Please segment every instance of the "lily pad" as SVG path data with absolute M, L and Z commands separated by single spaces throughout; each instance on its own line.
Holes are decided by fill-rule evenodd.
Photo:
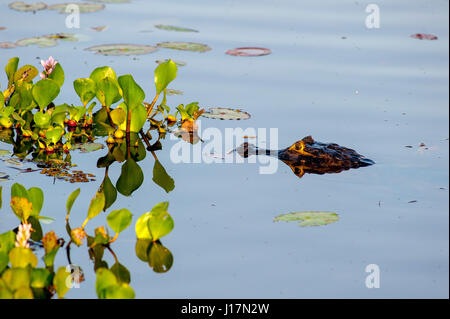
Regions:
M 212 49 L 208 46 L 204 44 L 191 42 L 180 42 L 175 41 L 171 42 L 166 42 L 158 43 L 157 46 L 161 48 L 173 49 L 178 50 L 188 51 L 199 52 L 206 52 L 211 50 Z
M 109 3 L 128 3 L 131 1 L 129 0 L 88 0 L 92 2 Z
M 304 211 L 306 212 L 296 212 L 284 214 L 278 216 L 274 218 L 274 221 L 288 221 L 286 222 L 294 221 L 299 221 L 299 226 L 303 227 L 308 226 L 320 226 L 325 225 L 336 222 L 339 220 L 338 214 L 329 212 Z
M 182 66 L 186 66 L 187 63 L 182 61 L 178 61 L 172 60 L 176 65 L 181 67 Z M 156 60 L 155 62 L 158 64 L 164 63 L 168 61 L 168 59 L 164 59 L 166 60 Z
M 100 45 L 89 47 L 84 50 L 93 51 L 97 54 L 108 56 L 136 55 L 140 55 L 152 53 L 156 51 L 158 47 L 147 45 L 125 44 L 109 44 L 105 45 Z
M 426 34 L 419 33 L 411 35 L 412 38 L 423 40 L 437 40 L 438 38 L 437 36 L 430 34 Z
M 16 48 L 18 45 L 16 43 L 12 42 L 0 42 L 0 48 L 5 48 L 7 49 L 12 48 Z
M 15 1 L 8 4 L 9 8 L 17 11 L 26 12 L 35 12 L 41 10 L 43 10 L 47 8 L 46 4 L 42 2 L 30 3 L 26 3 L 22 1 Z
M 271 53 L 271 50 L 266 48 L 256 47 L 239 47 L 241 48 L 237 48 L 226 51 L 226 54 L 236 56 L 248 56 L 246 57 L 262 56 L 267 55 Z
M 183 95 L 183 91 L 178 90 L 174 89 L 166 89 L 166 94 L 170 96 L 173 95 Z
M 47 9 L 52 10 L 56 10 L 60 12 L 58 13 L 65 14 L 66 14 L 66 7 L 71 4 L 74 4 L 78 6 L 80 14 L 81 13 L 87 13 L 96 12 L 101 10 L 105 8 L 105 4 L 85 3 L 62 3 L 60 4 L 56 4 L 48 6 Z
M 187 28 L 170 25 L 169 25 L 157 24 L 159 25 L 155 25 L 155 27 L 162 30 L 180 32 L 200 32 L 194 29 Z
M 88 153 L 99 150 L 104 148 L 104 145 L 100 143 L 85 143 L 83 144 L 76 144 L 72 145 L 72 149 L 79 149 L 81 153 Z
M 214 119 L 227 120 L 243 120 L 248 119 L 252 116 L 248 113 L 238 109 L 224 108 L 216 107 L 218 108 L 210 108 L 208 112 L 204 112 L 201 116 L 208 118 Z
M 17 45 L 22 46 L 36 45 L 41 48 L 57 46 L 58 40 L 76 42 L 82 37 L 76 34 L 66 33 L 56 33 L 58 34 L 43 35 L 45 36 L 25 38 L 17 41 L 16 42 Z
M 106 30 L 108 27 L 109 26 L 98 26 L 96 27 L 91 27 L 92 30 L 99 32 Z

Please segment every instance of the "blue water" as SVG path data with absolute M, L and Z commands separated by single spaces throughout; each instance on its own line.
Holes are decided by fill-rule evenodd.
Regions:
M 113 248 L 120 262 L 131 271 L 131 284 L 138 298 L 194 298 L 198 297 L 273 298 L 448 298 L 449 266 L 449 146 L 448 1 L 380 1 L 380 29 L 368 29 L 365 25 L 367 1 L 194 1 L 133 1 L 127 4 L 107 4 L 104 11 L 81 15 L 81 29 L 69 31 L 64 24 L 65 16 L 51 11 L 40 11 L 35 14 L 12 11 L 7 6 L 8 1 L 0 1 L 0 25 L 8 28 L 0 33 L 0 42 L 59 32 L 74 32 L 87 36 L 88 40 L 75 43 L 63 42 L 52 48 L 26 47 L 0 50 L 1 64 L 5 64 L 10 57 L 19 56 L 22 63 L 39 64 L 38 58 L 56 57 L 66 71 L 66 82 L 56 102 L 79 103 L 70 83 L 75 79 L 88 76 L 95 66 L 110 65 L 119 75 L 131 73 L 147 94 L 146 100 L 154 99 L 153 72 L 155 60 L 169 58 L 187 62 L 171 87 L 183 91 L 185 95 L 168 97 L 169 106 L 198 101 L 202 107 L 223 107 L 242 108 L 253 116 L 245 121 L 201 120 L 202 128 L 278 128 L 278 144 L 281 149 L 310 134 L 321 142 L 335 142 L 354 149 L 377 163 L 373 166 L 331 175 L 306 175 L 300 179 L 281 161 L 276 174 L 260 175 L 257 164 L 173 164 L 169 150 L 177 141 L 167 139 L 158 157 L 175 181 L 176 189 L 168 194 L 152 182 L 153 157 L 149 154 L 140 164 L 146 175 L 143 186 L 128 199 L 120 195 L 110 210 L 127 207 L 134 215 L 132 226 L 122 233 Z M 157 274 L 135 255 L 134 222 L 158 202 L 170 201 L 169 211 L 176 222 L 173 232 L 161 240 L 174 256 L 174 266 L 166 274 Z M 13 180 L 2 182 L 4 203 L 0 220 L 0 233 L 17 226 L 17 219 L 8 208 L 9 188 L 14 182 L 43 188 L 46 198 L 42 214 L 57 220 L 43 229 L 66 237 L 64 226 L 65 202 L 68 195 L 79 186 L 54 180 L 35 173 L 19 174 L 0 161 L 0 171 L 12 173 Z M 213 49 L 205 54 L 161 49 L 154 53 L 135 57 L 103 57 L 82 49 L 98 44 L 117 43 L 154 44 L 165 41 L 193 41 L 207 44 Z M 89 154 L 73 153 L 73 161 L 80 169 L 97 175 L 98 183 L 85 184 L 71 215 L 71 226 L 82 225 L 91 198 L 99 185 L 104 172 L 96 167 L 97 158 L 106 154 L 106 149 Z M 274 217 L 284 213 L 308 210 L 337 212 L 341 220 L 322 227 L 301 228 L 294 223 L 273 222 Z M 86 247 L 72 248 L 71 259 L 84 269 L 86 280 L 80 288 L 69 291 L 67 298 L 95 298 L 95 275 Z M 272 55 L 252 58 L 227 56 L 224 51 L 241 46 L 260 46 L 272 49 Z M 377 264 L 380 269 L 380 288 L 368 289 L 365 284 L 367 264 Z M 155 29 L 154 24 L 171 24 L 197 29 L 199 33 L 180 33 Z M 106 223 L 106 214 L 101 214 L 88 224 L 87 232 Z M 437 42 L 410 38 L 415 33 L 430 33 L 439 36 Z M 109 171 L 113 183 L 120 175 L 120 166 L 116 162 Z M 55 262 L 60 265 L 68 264 L 62 249 Z M 89 28 L 107 24 L 108 30 L 99 33 Z M 0 78 L 3 90 L 7 85 L 4 73 Z M 105 251 L 107 262 L 112 266 L 114 259 Z

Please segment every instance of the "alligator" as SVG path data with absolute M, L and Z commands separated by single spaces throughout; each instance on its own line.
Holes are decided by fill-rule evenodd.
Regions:
M 301 178 L 306 173 L 319 174 L 336 173 L 353 168 L 363 167 L 375 164 L 375 162 L 359 154 L 353 149 L 347 148 L 334 143 L 326 143 L 316 142 L 310 135 L 295 143 L 291 146 L 282 150 L 270 150 L 260 149 L 252 144 L 246 142 L 239 146 L 236 150 L 238 154 L 245 158 L 251 155 L 261 155 L 274 156 L 288 165 L 297 176 Z

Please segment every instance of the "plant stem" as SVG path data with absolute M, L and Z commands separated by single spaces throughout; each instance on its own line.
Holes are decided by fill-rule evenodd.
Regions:
M 147 118 L 148 118 L 157 100 L 159 96 L 159 92 L 155 97 L 150 105 L 147 109 Z

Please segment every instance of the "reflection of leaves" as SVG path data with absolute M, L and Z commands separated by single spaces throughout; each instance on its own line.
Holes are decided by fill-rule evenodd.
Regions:
M 144 178 L 142 170 L 138 164 L 131 158 L 128 158 L 126 162 L 122 165 L 121 174 L 116 184 L 116 187 L 119 192 L 125 196 L 129 196 L 142 185 Z
M 131 280 L 131 278 L 129 270 L 124 266 L 118 262 L 116 262 L 111 268 L 111 270 L 115 275 L 119 283 L 124 283 L 129 284 Z
M 339 217 L 336 213 L 326 212 L 304 211 L 306 212 L 296 212 L 280 215 L 274 218 L 274 221 L 299 221 L 299 226 L 303 227 L 306 226 L 320 226 L 325 225 L 339 221 Z
M 101 187 L 105 196 L 105 205 L 103 210 L 106 211 L 106 209 L 110 207 L 116 200 L 117 196 L 117 191 L 113 184 L 108 176 L 105 176 L 105 177 L 102 183 Z
M 41 240 L 43 236 L 42 228 L 40 224 L 38 219 L 33 216 L 30 216 L 28 220 L 28 221 L 32 226 L 31 238 L 32 240 L 37 242 Z
M 87 219 L 91 219 L 98 215 L 103 209 L 105 204 L 105 196 L 103 192 L 97 192 L 95 196 L 92 199 L 88 210 L 88 214 Z
M 144 214 L 137 220 L 135 227 L 137 238 L 142 239 L 151 239 L 155 241 L 171 232 L 174 226 L 174 223 L 172 218 L 167 211 L 169 203 L 167 202 L 163 202 L 154 206 L 151 211 Z
M 37 258 L 29 248 L 15 247 L 9 253 L 9 259 L 12 267 L 15 268 L 24 268 L 28 266 L 30 264 L 33 268 L 37 266 L 38 260 Z
M 155 160 L 155 163 L 153 169 L 153 179 L 152 179 L 155 183 L 161 187 L 168 193 L 174 189 L 175 187 L 174 180 L 169 176 L 164 168 L 159 161 L 160 160 Z
M 163 273 L 169 271 L 172 266 L 173 262 L 173 256 L 169 249 L 168 249 L 159 242 L 160 241 L 154 242 L 148 239 L 138 239 L 136 242 L 135 251 L 138 258 L 143 261 L 148 263 L 153 270 L 158 273 Z
M 59 267 L 53 279 L 53 284 L 58 295 L 58 296 L 61 300 L 64 296 L 68 291 L 70 286 L 68 285 L 67 284 L 70 279 L 70 273 L 66 271 L 66 267 Z
M 131 212 L 127 209 L 122 209 L 113 211 L 107 216 L 107 220 L 108 224 L 113 231 L 117 233 L 120 233 L 130 225 L 132 220 L 132 216 Z

